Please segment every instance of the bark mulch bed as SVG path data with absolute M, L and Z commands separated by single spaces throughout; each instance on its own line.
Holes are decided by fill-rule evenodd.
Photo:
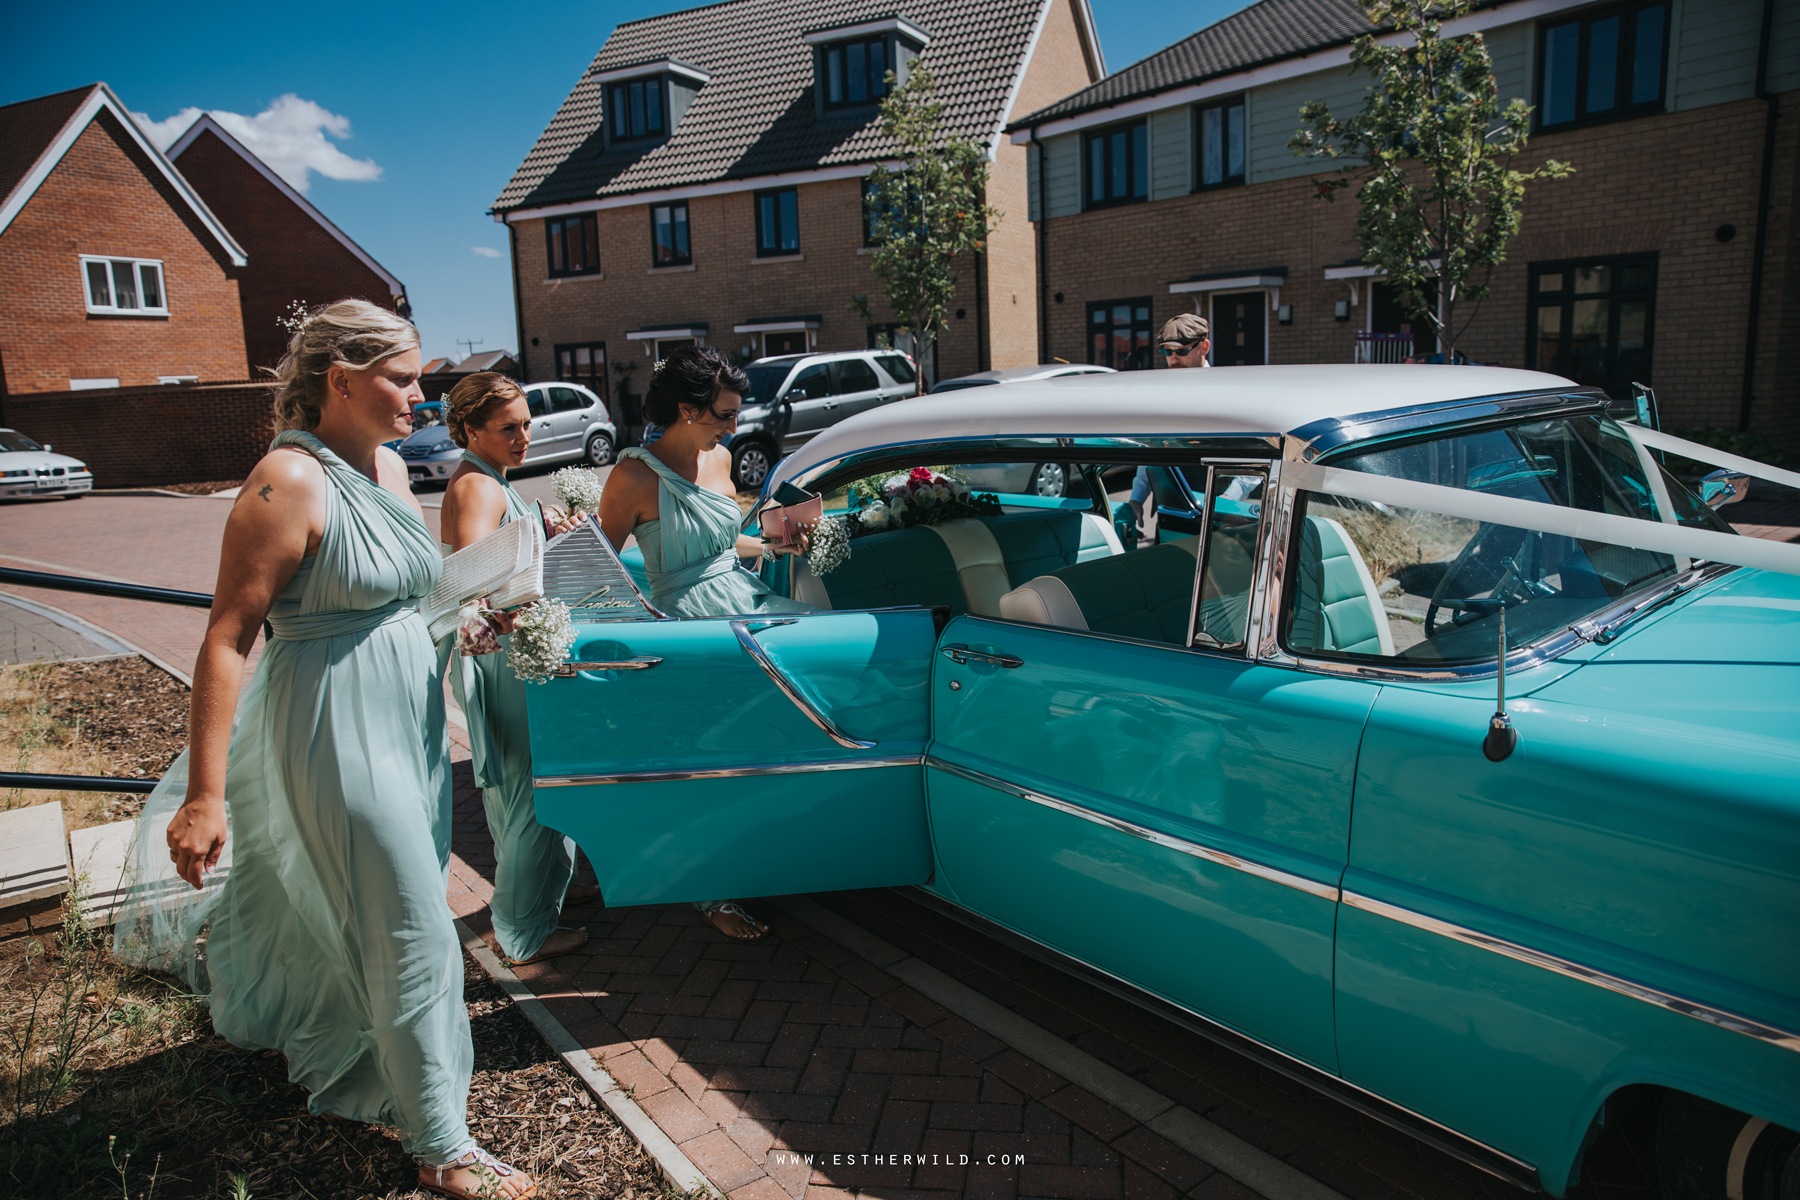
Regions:
M 73 731 L 75 740 L 102 753 L 112 764 L 103 774 L 132 778 L 160 778 L 187 745 L 188 687 L 142 658 L 134 656 L 99 661 L 54 663 L 31 667 L 34 686 L 53 726 Z M 144 796 L 123 794 L 104 798 L 95 823 L 133 818 L 143 808 Z
M 313 1198 L 430 1196 L 416 1185 L 415 1167 L 393 1130 L 308 1116 L 305 1090 L 289 1083 L 279 1053 L 240 1050 L 214 1035 L 207 1011 L 143 975 L 106 966 L 117 978 L 89 994 L 89 1009 L 104 1005 L 116 1009 L 121 1030 L 75 1063 L 72 1085 L 59 1104 L 22 1129 L 7 1128 L 18 1116 L 10 1103 L 0 1107 L 0 1194 L 70 1197 L 126 1196 L 146 1200 L 233 1196 Z M 675 1195 L 648 1154 L 592 1097 L 499 986 L 465 955 L 465 992 L 475 1048 L 475 1071 L 469 1102 L 471 1132 L 490 1152 L 535 1176 L 543 1200 L 579 1197 L 638 1200 Z M 0 970 L 0 1000 L 16 1026 L 23 973 Z M 151 1036 L 129 1036 L 125 1023 L 154 1028 Z
M 158 485 L 160 490 L 176 492 L 189 495 L 205 496 L 239 486 L 245 481 L 241 479 L 225 480 Z

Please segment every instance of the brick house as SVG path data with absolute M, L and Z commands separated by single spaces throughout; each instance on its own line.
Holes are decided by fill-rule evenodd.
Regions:
M 1800 242 L 1791 225 L 1800 154 L 1800 7 L 1763 0 L 1633 0 L 1586 6 L 1566 0 L 1508 0 L 1445 27 L 1485 36 L 1503 102 L 1521 96 L 1536 108 L 1525 168 L 1552 157 L 1575 164 L 1573 177 L 1529 187 L 1523 227 L 1459 349 L 1478 361 L 1547 369 L 1627 396 L 1633 378 L 1655 385 L 1668 424 L 1745 427 L 1800 445 L 1800 395 L 1794 349 L 1800 342 Z M 1011 142 L 1030 151 L 1031 215 L 1042 233 L 1042 354 L 1122 366 L 1148 365 L 1151 331 L 1178 311 L 1200 311 L 1214 321 L 1214 363 L 1353 362 L 1434 349 L 1359 255 L 1353 195 L 1328 204 L 1313 198 L 1311 179 L 1328 171 L 1287 151 L 1302 102 L 1321 98 L 1341 113 L 1358 105 L 1369 80 L 1348 72 L 1348 43 L 1368 25 L 1349 0 L 1265 0 L 1010 125 Z
M 728 2 L 622 24 L 609 38 L 493 206 L 510 235 L 521 358 L 526 379 L 572 378 L 608 395 L 606 364 L 650 360 L 687 341 L 705 342 L 747 358 L 805 350 L 863 348 L 885 329 L 867 324 L 850 306 L 854 294 L 880 301 L 865 243 L 862 177 L 893 152 L 880 136 L 877 109 L 887 68 L 904 80 L 915 60 L 930 64 L 955 133 L 987 146 L 992 165 L 987 199 L 1004 214 L 986 253 L 967 263 L 937 354 L 938 373 L 947 376 L 1037 361 L 1036 260 L 1026 208 L 1026 153 L 1000 133 L 1008 118 L 1031 111 L 1105 72 L 1086 0 L 917 0 L 903 12 L 864 0 Z
M 248 253 L 249 265 L 240 275 L 239 294 L 247 356 L 238 373 L 251 378 L 261 377 L 261 368 L 274 366 L 286 349 L 287 335 L 278 322 L 296 299 L 310 306 L 346 298 L 364 299 L 409 317 L 410 309 L 403 284 L 209 115 L 203 115 L 169 148 L 168 157 Z
M 93 85 L 0 107 L 0 335 L 0 394 L 41 393 L 198 380 L 242 379 L 246 363 L 239 290 L 245 250 L 180 172 L 150 143 L 106 84 Z

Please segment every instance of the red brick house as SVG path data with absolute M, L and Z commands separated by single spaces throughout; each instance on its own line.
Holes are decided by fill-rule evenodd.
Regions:
M 213 212 L 217 214 L 247 252 L 250 263 L 239 279 L 239 295 L 247 358 L 238 371 L 255 379 L 263 367 L 273 367 L 285 350 L 288 337 L 278 322 L 295 299 L 310 305 L 346 298 L 362 298 L 407 316 L 411 314 L 404 285 L 290 185 L 208 115 L 204 113 L 170 148 L 167 155 Z
M 37 393 L 244 377 L 246 361 L 239 288 L 247 252 L 186 179 L 147 139 L 109 87 L 98 84 L 0 107 L 0 393 Z

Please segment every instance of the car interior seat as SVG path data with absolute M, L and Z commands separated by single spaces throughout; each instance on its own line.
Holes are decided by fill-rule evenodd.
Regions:
M 1335 519 L 1311 514 L 1305 518 L 1297 567 L 1297 596 L 1288 638 L 1295 648 L 1393 657 L 1395 649 L 1384 605 L 1367 566 L 1344 526 Z
M 1033 578 L 1000 598 L 1000 616 L 1014 620 L 1178 644 L 1186 641 L 1199 541 L 1191 536 L 1140 551 L 1078 563 L 1058 571 Z

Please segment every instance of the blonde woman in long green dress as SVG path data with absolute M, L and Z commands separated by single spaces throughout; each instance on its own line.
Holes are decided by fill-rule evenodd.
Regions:
M 511 669 L 503 652 L 467 657 L 456 652 L 454 632 L 439 646 L 470 731 L 473 765 L 495 849 L 496 865 L 490 911 L 497 942 L 514 966 L 569 953 L 587 941 L 587 931 L 558 925 L 564 900 L 578 903 L 594 898 L 599 890 L 591 885 L 572 886 L 575 847 L 572 840 L 537 823 L 524 683 Z M 464 448 L 464 463 L 448 482 L 440 515 L 445 552 L 460 550 L 514 520 L 536 519 L 531 506 L 510 486 L 505 473 L 521 464 L 530 442 L 531 416 L 524 393 L 516 383 L 497 373 L 483 371 L 458 382 L 445 401 L 446 423 L 455 442 Z M 510 630 L 511 614 L 497 616 L 503 649 Z M 558 527 L 558 532 L 574 526 L 571 518 Z
M 658 366 L 643 403 L 646 420 L 668 427 L 654 445 L 623 450 L 603 492 L 600 515 L 603 532 L 616 549 L 635 533 L 644 561 L 653 604 L 673 617 L 700 617 L 816 610 L 811 606 L 776 595 L 740 562 L 767 554 L 805 552 L 805 532 L 797 545 L 776 547 L 739 533 L 744 519 L 730 475 L 730 453 L 722 444 L 734 431 L 748 382 L 744 372 L 712 347 L 684 347 Z M 768 930 L 733 900 L 695 903 L 703 918 L 735 940 L 756 940 Z
M 419 1183 L 449 1196 L 523 1198 L 536 1190 L 530 1178 L 477 1148 L 465 1122 L 473 1052 L 462 989 L 463 955 L 445 899 L 452 809 L 443 692 L 435 652 L 417 606 L 438 580 L 441 560 L 398 456 L 381 444 L 410 430 L 409 409 L 420 401 L 418 335 L 408 321 L 361 301 L 342 301 L 312 314 L 294 336 L 279 372 L 275 442 L 243 486 L 225 529 L 215 601 L 195 668 L 189 747 L 152 795 L 135 837 L 133 886 L 115 932 L 119 958 L 179 974 L 210 1001 L 215 1029 L 238 1047 L 280 1050 L 314 1113 L 394 1126 L 419 1164 Z M 249 685 L 240 692 L 247 656 L 266 617 L 272 633 Z

